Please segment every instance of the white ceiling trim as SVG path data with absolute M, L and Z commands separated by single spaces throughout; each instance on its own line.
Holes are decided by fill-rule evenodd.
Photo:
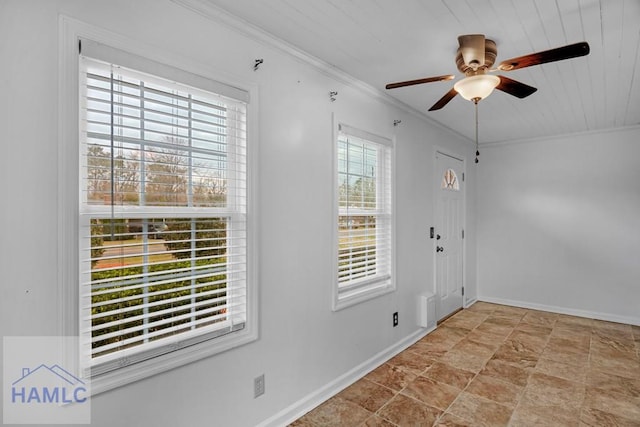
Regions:
M 475 146 L 475 142 L 459 132 L 436 121 L 424 113 L 372 86 L 356 78 L 328 63 L 304 51 L 245 20 L 230 13 L 214 5 L 206 0 L 170 0 L 176 4 L 186 8 L 208 19 L 214 20 L 251 39 L 267 46 L 278 50 L 307 64 L 323 74 L 344 84 L 361 91 L 420 119 L 435 127 L 453 134 L 462 140 Z
M 561 134 L 546 136 L 531 138 L 483 143 L 480 144 L 480 148 L 485 148 L 502 146 L 506 145 L 523 144 L 555 140 L 564 138 L 594 135 L 599 135 L 626 132 L 634 132 L 640 130 L 640 125 L 631 125 L 633 126 L 614 127 L 603 129 L 597 129 L 578 132 L 570 132 Z M 640 140 L 638 142 L 640 145 Z

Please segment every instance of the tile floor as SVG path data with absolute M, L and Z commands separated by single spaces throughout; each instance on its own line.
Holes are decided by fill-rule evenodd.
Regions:
M 467 309 L 459 312 L 444 322 L 433 332 L 293 423 L 291 427 L 342 426 L 595 426 L 640 426 L 640 327 L 479 302 Z

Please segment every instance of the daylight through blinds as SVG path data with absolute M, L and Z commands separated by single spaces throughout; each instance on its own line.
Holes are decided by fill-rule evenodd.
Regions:
M 95 374 L 151 357 L 243 328 L 246 317 L 246 103 L 86 57 L 81 57 L 81 196 L 80 216 L 81 236 L 81 328 L 84 352 Z
M 392 260 L 391 185 L 391 147 L 348 133 L 348 128 L 340 128 L 337 144 L 338 242 L 337 278 L 339 295 L 348 296 L 374 288 L 388 286 L 391 280 Z

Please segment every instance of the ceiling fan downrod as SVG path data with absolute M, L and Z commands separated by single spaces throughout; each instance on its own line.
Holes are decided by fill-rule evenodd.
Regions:
M 476 153 L 475 164 L 479 163 L 479 159 L 478 158 L 480 154 L 479 152 L 478 131 L 479 124 L 478 115 L 478 102 L 481 98 L 475 98 L 471 101 L 473 101 L 475 105 L 475 131 L 476 149 Z

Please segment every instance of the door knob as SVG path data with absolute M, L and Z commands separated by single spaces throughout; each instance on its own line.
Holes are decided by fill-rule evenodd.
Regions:
M 444 250 L 444 248 L 439 246 L 436 247 L 436 252 L 443 252 Z

